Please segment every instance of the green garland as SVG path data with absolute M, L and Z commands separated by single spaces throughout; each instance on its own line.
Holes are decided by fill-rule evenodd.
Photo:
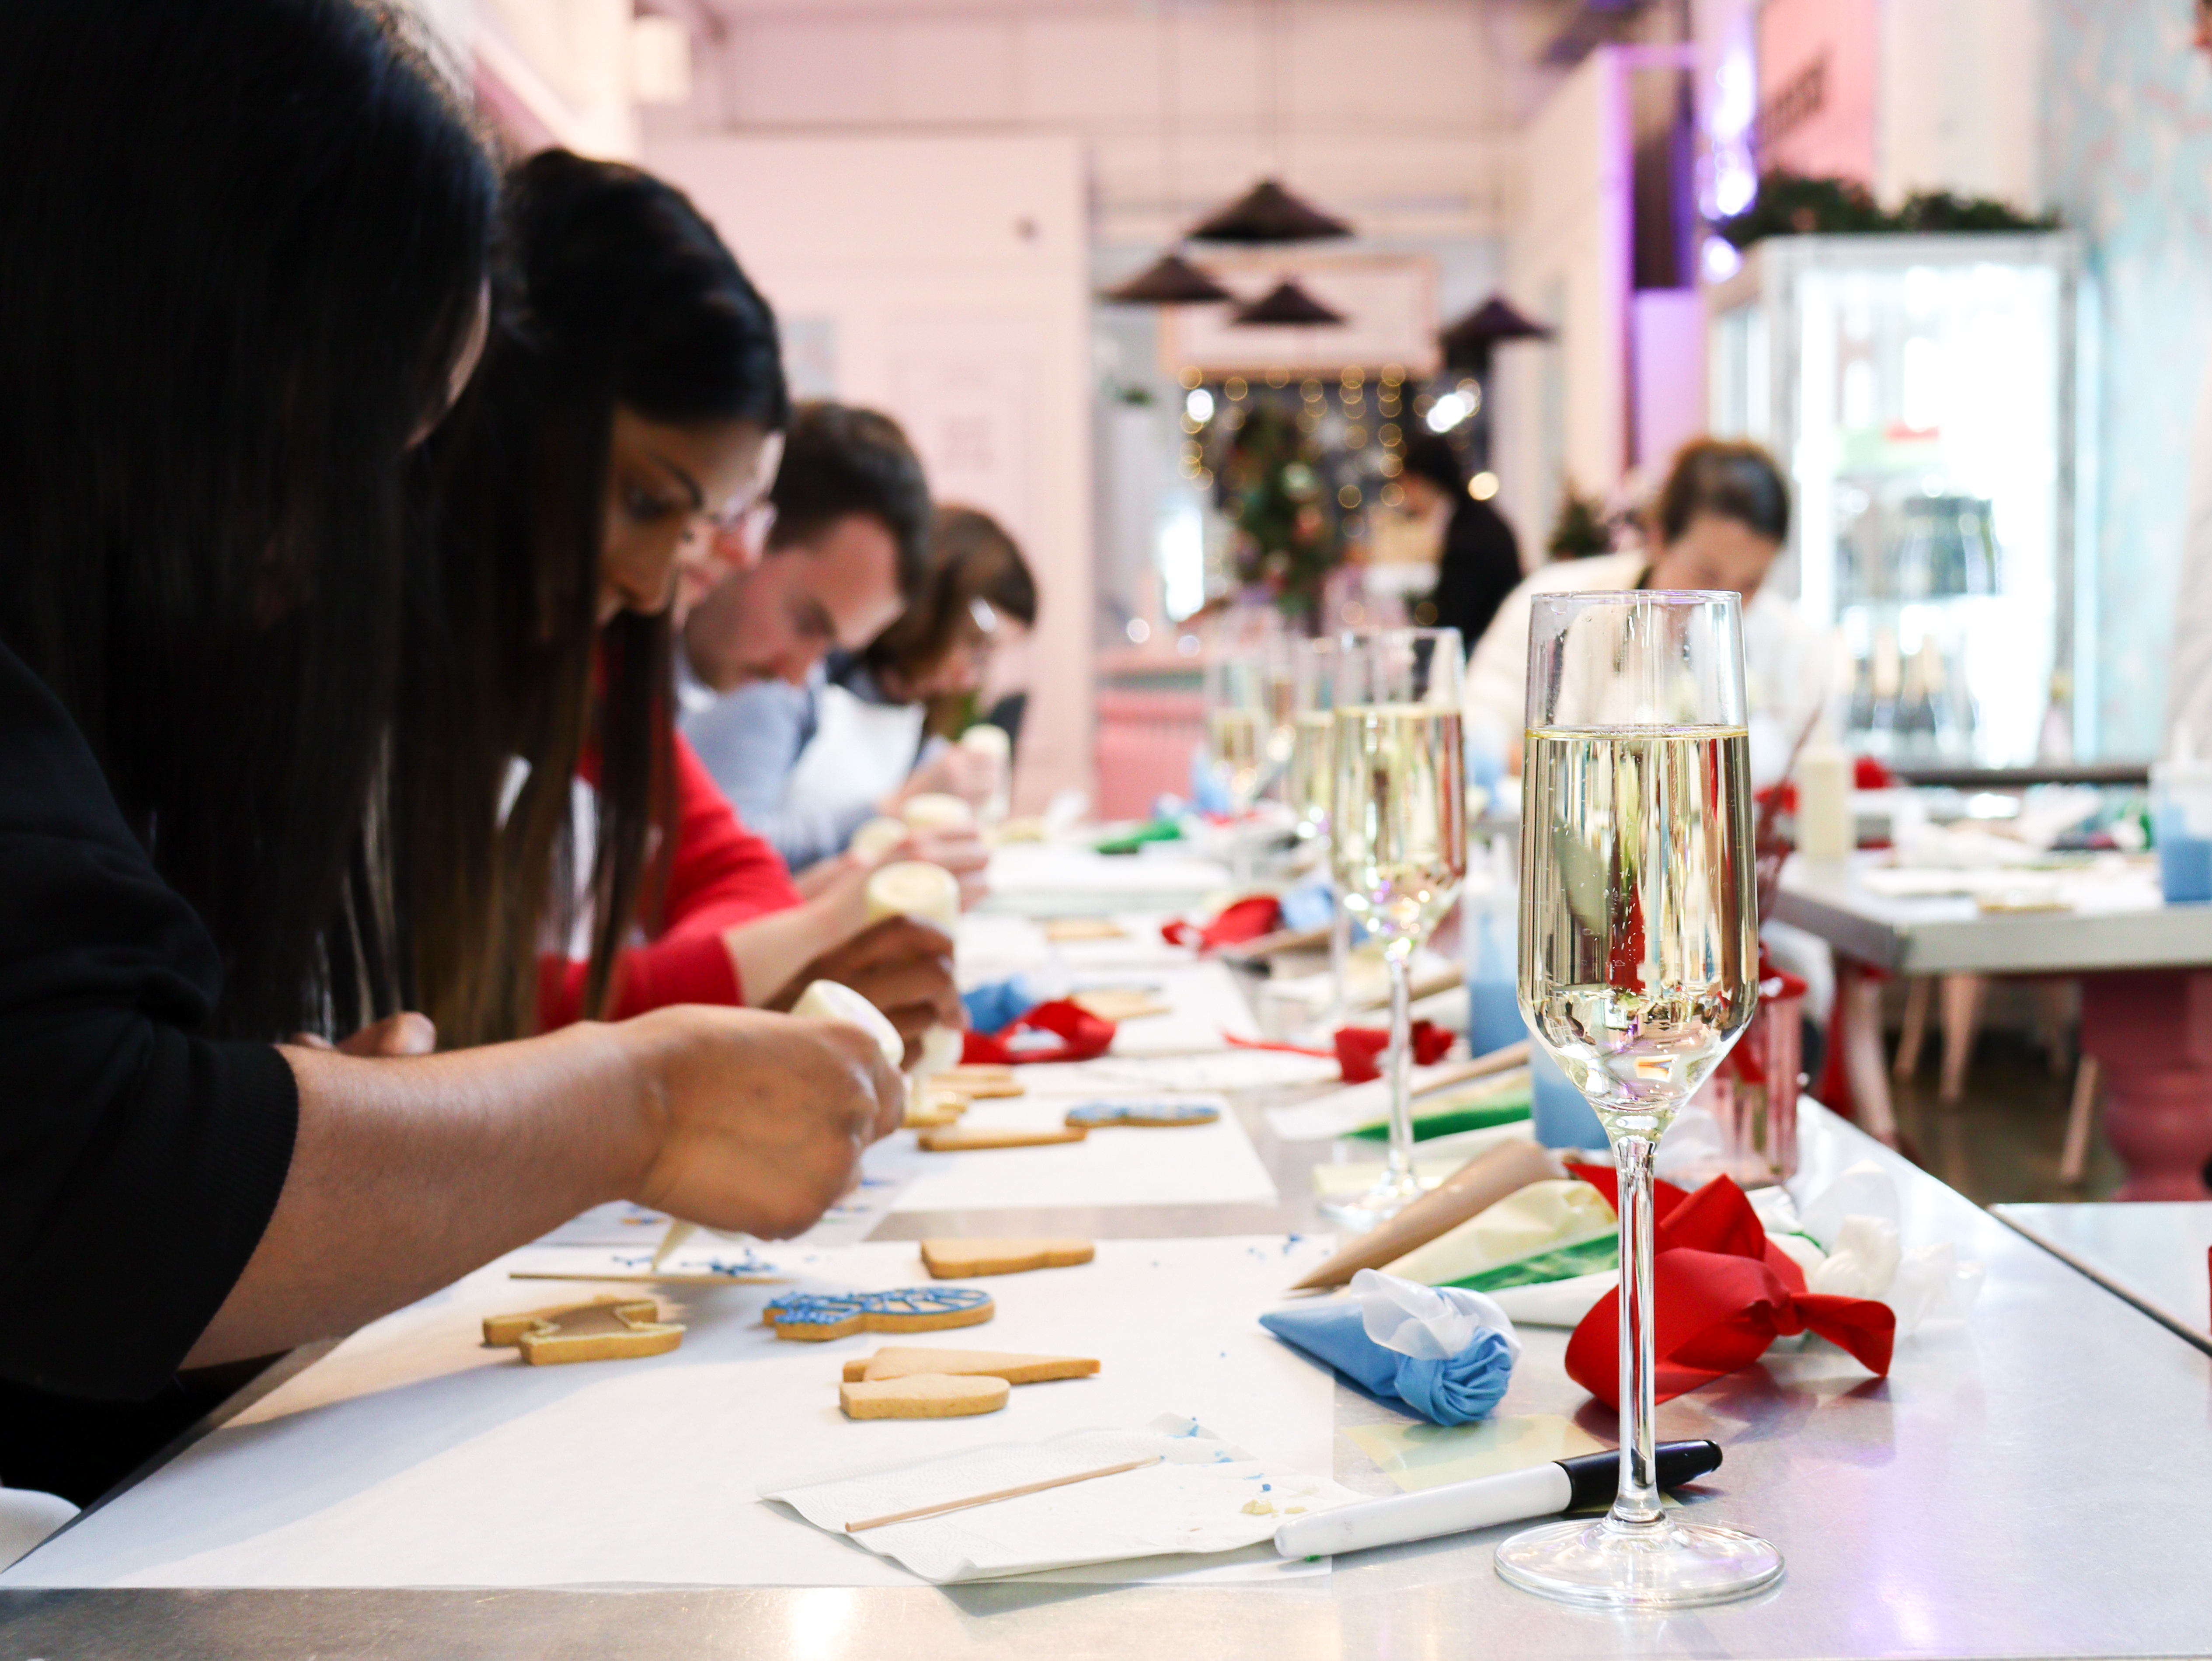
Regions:
M 1741 251 L 1768 237 L 1790 234 L 2039 231 L 2057 228 L 2061 222 L 2055 212 L 2033 216 L 1994 198 L 1963 197 L 1943 191 L 1915 193 L 1893 214 L 1882 209 L 1863 183 L 1844 178 L 1803 176 L 1781 169 L 1763 174 L 1755 199 L 1744 212 L 1721 221 L 1714 227 L 1720 235 Z

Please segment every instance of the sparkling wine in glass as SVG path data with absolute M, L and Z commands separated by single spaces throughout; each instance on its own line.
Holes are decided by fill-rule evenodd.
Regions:
M 1334 732 L 1335 780 L 1330 824 L 1333 868 L 1344 911 L 1381 939 L 1390 988 L 1390 1036 L 1385 1066 L 1390 1102 L 1389 1153 L 1383 1175 L 1366 1193 L 1323 1209 L 1346 1226 L 1370 1228 L 1393 1215 L 1422 1191 L 1413 1169 L 1411 1098 L 1411 964 L 1413 953 L 1453 904 L 1466 872 L 1467 832 L 1461 707 L 1462 665 L 1460 636 L 1451 629 L 1402 629 L 1346 637 Z
M 1496 1567 L 1510 1583 L 1565 1601 L 1613 1607 L 1662 1608 L 1729 1600 L 1767 1586 L 1782 1573 L 1781 1555 L 1763 1540 L 1728 1528 L 1679 1523 L 1665 1515 L 1654 1480 L 1653 1150 L 1671 1121 L 1747 1025 L 1757 1006 L 1757 909 L 1739 597 L 1734 593 L 1634 592 L 1534 597 L 1523 778 L 1520 1005 L 1536 1037 L 1597 1112 L 1619 1169 L 1620 1258 L 1620 1482 L 1614 1506 L 1603 1519 L 1548 1524 L 1518 1534 L 1497 1548 Z

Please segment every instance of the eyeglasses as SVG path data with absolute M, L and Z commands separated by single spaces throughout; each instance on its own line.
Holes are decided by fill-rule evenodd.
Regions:
M 775 480 L 785 447 L 785 434 L 775 430 L 765 435 L 751 477 L 734 492 L 724 504 L 703 515 L 715 531 L 728 532 L 745 527 L 752 515 L 763 511 L 772 518 L 774 508 L 765 500 Z M 765 524 L 758 527 L 760 534 L 765 535 Z

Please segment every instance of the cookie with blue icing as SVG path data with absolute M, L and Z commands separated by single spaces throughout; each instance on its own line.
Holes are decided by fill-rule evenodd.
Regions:
M 979 1289 L 957 1287 L 924 1287 L 879 1292 L 842 1293 L 793 1293 L 772 1301 L 763 1312 L 763 1321 L 781 1338 L 815 1342 L 835 1339 L 863 1330 L 898 1333 L 927 1331 L 976 1324 L 991 1320 L 995 1311 L 992 1294 Z
M 1219 1109 L 1211 1104 L 1158 1101 L 1090 1102 L 1069 1110 L 1064 1119 L 1069 1128 L 1086 1129 L 1121 1127 L 1188 1127 L 1213 1123 L 1219 1118 Z

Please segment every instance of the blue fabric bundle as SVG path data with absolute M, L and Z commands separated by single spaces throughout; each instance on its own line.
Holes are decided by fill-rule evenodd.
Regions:
M 1002 1031 L 1043 1000 L 1035 995 L 1025 977 L 1018 975 L 979 986 L 962 995 L 971 1030 L 990 1035 Z
M 1489 1298 L 1461 1289 L 1431 1289 L 1364 1270 L 1355 1279 L 1352 1296 L 1332 1298 L 1265 1314 L 1259 1318 L 1272 1333 L 1334 1366 L 1379 1396 L 1395 1398 L 1424 1418 L 1440 1426 L 1467 1423 L 1489 1415 L 1505 1394 L 1520 1348 L 1510 1321 Z M 1392 1339 L 1387 1345 L 1373 1335 L 1378 1331 Z

